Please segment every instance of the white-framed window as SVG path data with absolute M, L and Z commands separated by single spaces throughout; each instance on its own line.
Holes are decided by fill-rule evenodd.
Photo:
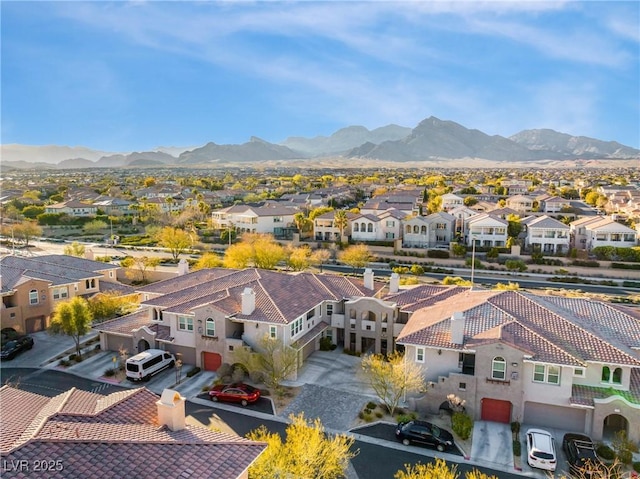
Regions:
M 503 357 L 497 356 L 492 361 L 492 374 L 491 378 L 498 380 L 506 380 L 506 362 Z
M 574 367 L 573 373 L 574 377 L 584 377 L 585 371 L 585 369 L 584 368 L 576 367 L 575 369 Z
M 213 318 L 210 317 L 206 319 L 205 324 L 205 328 L 206 336 L 216 337 L 216 332 L 215 321 Z
M 272 339 L 277 339 L 277 327 L 272 325 L 269 328 L 269 337 Z
M 604 365 L 602 369 L 601 381 L 605 383 L 620 384 L 622 383 L 622 368 L 618 367 Z
M 315 316 L 315 308 L 314 308 L 307 313 L 306 318 L 307 320 L 310 319 Z
M 303 327 L 303 318 L 299 318 L 295 320 L 290 324 L 290 336 L 293 337 L 302 331 Z
M 416 347 L 416 362 L 423 363 L 424 361 L 425 353 L 425 349 L 423 348 L 418 347 L 417 349 Z
M 534 367 L 533 382 L 542 382 L 556 385 L 560 383 L 560 367 L 558 366 L 551 365 L 535 364 Z
M 53 288 L 53 299 L 56 300 L 61 299 L 68 298 L 68 291 L 67 287 L 60 287 L 56 288 Z
M 326 314 L 327 316 L 331 316 L 333 313 L 333 304 L 327 304 L 326 307 Z
M 96 284 L 95 281 L 95 279 L 85 280 L 85 288 L 88 289 L 94 289 Z
M 155 321 L 162 321 L 162 310 L 158 308 L 154 308 L 152 314 L 152 320 Z
M 31 305 L 38 304 L 38 293 L 36 289 L 32 289 L 34 290 L 30 290 L 29 295 L 29 304 Z
M 178 330 L 183 331 L 188 331 L 192 332 L 194 328 L 193 327 L 193 317 L 185 316 L 178 316 Z

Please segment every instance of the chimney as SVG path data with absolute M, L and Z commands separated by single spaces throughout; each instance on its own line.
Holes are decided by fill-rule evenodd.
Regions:
M 179 262 L 177 272 L 178 276 L 186 275 L 189 271 L 189 265 L 186 259 L 182 258 Z
M 254 312 L 255 308 L 255 293 L 253 289 L 249 287 L 246 287 L 241 295 L 241 313 L 246 316 L 250 315 Z
M 451 343 L 461 345 L 465 342 L 464 341 L 465 318 L 463 312 L 454 312 L 451 318 Z
M 399 281 L 400 277 L 398 273 L 392 273 L 390 279 L 389 287 L 390 293 L 397 293 L 399 290 Z
M 85 259 L 92 260 L 94 260 L 95 257 L 94 252 L 91 248 L 86 248 L 85 251 Z
M 167 426 L 170 430 L 175 431 L 183 430 L 186 426 L 185 415 L 185 402 L 186 398 L 181 396 L 179 392 L 171 389 L 164 389 L 160 399 L 156 403 L 158 411 L 158 421 L 161 426 Z
M 370 290 L 374 290 L 374 275 L 372 269 L 368 268 L 364 271 L 363 277 L 364 281 L 364 286 L 365 288 Z

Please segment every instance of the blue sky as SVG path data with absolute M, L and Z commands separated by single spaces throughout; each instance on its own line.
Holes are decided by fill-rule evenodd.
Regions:
M 543 128 L 619 142 L 640 149 L 640 2 L 331 2 L 25 2 L 1 1 L 2 78 L 1 143 L 83 146 L 110 151 L 148 150 L 158 146 L 198 146 L 211 141 L 220 144 L 246 142 L 252 135 L 277 144 L 289 136 L 329 135 L 348 125 L 362 125 L 370 129 L 393 123 L 412 128 L 431 115 L 494 135 L 510 136 L 524 129 Z

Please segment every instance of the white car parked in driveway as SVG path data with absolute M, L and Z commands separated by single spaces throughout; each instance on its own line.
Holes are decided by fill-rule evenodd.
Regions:
M 532 467 L 551 471 L 555 471 L 557 464 L 557 458 L 555 440 L 551 433 L 541 429 L 535 429 L 533 428 L 526 431 L 527 455 L 527 462 Z

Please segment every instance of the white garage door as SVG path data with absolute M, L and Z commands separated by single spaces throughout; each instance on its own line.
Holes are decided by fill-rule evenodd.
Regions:
M 527 402 L 525 404 L 523 424 L 531 425 L 549 427 L 575 432 L 584 432 L 585 424 L 586 411 L 582 409 L 548 405 L 543 403 Z

